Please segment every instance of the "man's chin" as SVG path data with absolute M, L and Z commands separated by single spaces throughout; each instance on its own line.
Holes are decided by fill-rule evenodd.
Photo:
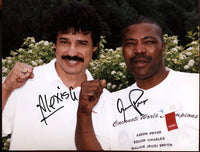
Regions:
M 152 76 L 148 76 L 147 73 L 141 73 L 143 72 L 139 73 L 135 73 L 137 72 L 131 74 L 133 75 L 135 79 L 144 80 L 145 80 L 151 77 Z

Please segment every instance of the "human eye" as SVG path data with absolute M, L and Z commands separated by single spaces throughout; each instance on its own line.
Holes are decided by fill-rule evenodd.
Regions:
M 86 41 L 79 41 L 79 44 L 82 45 L 87 45 L 89 43 Z
M 58 40 L 58 44 L 63 45 L 65 45 L 69 43 L 69 40 L 66 38 L 59 38 Z
M 158 42 L 154 39 L 149 38 L 145 40 L 144 39 L 144 44 L 149 45 L 157 44 L 155 43 Z
M 61 40 L 60 43 L 63 44 L 67 44 L 68 42 L 64 40 Z
M 149 44 L 151 44 L 155 42 L 153 41 L 147 41 L 144 43 Z
M 129 42 L 125 42 L 124 45 L 125 46 L 132 46 L 136 45 L 136 43 L 132 41 L 127 41 Z

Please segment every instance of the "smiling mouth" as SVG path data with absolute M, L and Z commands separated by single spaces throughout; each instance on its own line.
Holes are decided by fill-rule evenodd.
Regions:
M 62 59 L 66 59 L 71 63 L 76 63 L 77 61 L 84 62 L 84 59 L 80 57 L 76 56 L 72 56 L 66 55 L 68 56 L 62 56 Z

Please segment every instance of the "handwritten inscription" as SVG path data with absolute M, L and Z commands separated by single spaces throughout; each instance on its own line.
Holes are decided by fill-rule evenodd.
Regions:
M 130 91 L 129 94 L 129 99 L 130 105 L 126 107 L 124 107 L 124 105 L 123 101 L 119 98 L 117 101 L 117 108 L 118 112 L 123 114 L 124 121 L 126 121 L 126 111 L 131 108 L 134 110 L 136 110 L 140 115 L 140 116 L 144 115 L 140 112 L 139 107 L 140 106 L 143 104 L 144 106 L 145 104 L 148 100 L 149 99 L 143 100 L 141 100 L 142 95 L 143 97 L 144 91 L 140 89 L 134 89 Z M 135 99 L 132 99 L 133 96 L 137 97 L 135 101 L 133 100 Z M 133 94 L 136 93 L 138 94 Z M 138 95 L 139 92 L 139 97 Z
M 63 102 L 63 101 L 69 99 L 70 97 L 72 101 L 78 101 L 77 97 L 76 96 L 75 92 L 73 92 L 73 88 L 71 87 L 70 86 L 69 93 L 65 92 L 67 91 L 57 93 L 53 95 L 48 98 L 46 94 L 42 95 L 40 95 L 38 96 L 39 102 L 36 106 L 37 107 L 40 109 L 42 115 L 42 119 L 41 122 L 43 122 L 44 121 L 46 125 L 48 125 L 47 122 L 47 118 L 48 118 L 54 114 L 59 110 L 63 108 L 64 108 L 64 106 L 59 104 Z M 60 90 L 60 88 L 58 85 L 57 89 Z

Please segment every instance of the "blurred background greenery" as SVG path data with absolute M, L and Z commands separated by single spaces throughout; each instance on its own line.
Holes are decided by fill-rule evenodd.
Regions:
M 130 0 L 78 0 L 84 2 L 94 7 L 100 16 L 102 21 L 103 30 L 103 34 L 106 38 L 107 43 L 105 44 L 105 48 L 114 48 L 121 46 L 121 30 L 123 26 L 127 23 L 127 21 L 133 18 L 139 14 L 151 17 L 155 19 L 160 23 L 164 30 L 164 33 L 171 35 L 177 35 L 180 41 L 179 43 L 182 45 L 186 45 L 190 40 L 185 37 L 188 30 L 195 30 L 199 23 L 199 17 L 198 0 Z M 48 18 L 55 9 L 57 7 L 70 0 L 4 0 L 3 3 L 2 16 L 3 20 L 2 25 L 3 29 L 2 34 L 2 40 L 3 44 L 2 49 L 2 56 L 4 57 L 9 56 L 11 50 L 14 50 L 20 47 L 26 37 L 32 36 L 38 41 L 42 40 L 46 40 L 45 28 L 48 23 Z

